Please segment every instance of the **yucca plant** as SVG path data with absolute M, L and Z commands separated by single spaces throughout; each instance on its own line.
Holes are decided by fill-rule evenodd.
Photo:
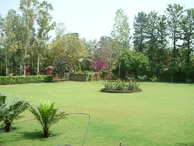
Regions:
M 37 109 L 33 107 L 30 108 L 32 109 L 30 109 L 32 113 L 40 123 L 43 129 L 43 133 L 44 133 L 43 137 L 48 138 L 49 136 L 49 129 L 52 125 L 56 123 L 60 120 L 62 119 L 66 119 L 68 114 L 66 114 L 66 113 L 62 111 L 57 111 L 59 110 L 54 107 L 55 103 L 53 102 L 48 101 L 44 101 L 42 102 L 41 102 L 39 106 L 38 105 Z
M 18 96 L 13 97 L 12 95 L 11 95 L 6 98 L 8 99 L 4 101 L 6 102 L 0 105 L 0 118 L 3 123 L 5 126 L 5 130 L 6 132 L 10 132 L 11 124 L 12 124 L 14 120 L 19 119 L 20 117 L 19 115 L 23 112 L 29 107 L 29 103 L 25 101 L 21 100 L 22 99 Z

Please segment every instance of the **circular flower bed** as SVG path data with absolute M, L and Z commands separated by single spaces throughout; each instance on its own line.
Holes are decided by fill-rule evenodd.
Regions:
M 108 90 L 104 88 L 99 91 L 103 92 L 114 93 L 128 93 L 139 92 L 143 90 L 139 88 L 135 90 Z
M 123 81 L 119 80 L 115 81 L 107 81 L 104 83 L 104 87 L 106 87 L 100 90 L 102 92 L 117 93 L 128 93 L 139 92 L 143 90 L 139 88 L 139 85 L 141 85 L 134 80 L 136 79 L 132 79 L 129 81 Z

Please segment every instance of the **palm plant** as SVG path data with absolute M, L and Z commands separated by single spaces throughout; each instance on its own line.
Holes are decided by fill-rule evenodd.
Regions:
M 56 123 L 60 120 L 62 119 L 66 119 L 67 118 L 67 114 L 66 113 L 62 111 L 57 111 L 59 110 L 54 107 L 55 103 L 53 102 L 48 101 L 44 101 L 42 102 L 41 102 L 39 106 L 38 106 L 36 110 L 34 107 L 31 107 L 31 111 L 32 113 L 40 123 L 43 129 L 44 137 L 47 138 L 49 137 L 49 129 L 52 125 Z
M 19 119 L 20 117 L 19 115 L 23 112 L 29 107 L 29 103 L 20 99 L 21 98 L 17 96 L 13 97 L 14 96 L 10 95 L 5 102 L 6 103 L 1 104 L 0 107 L 0 117 L 1 121 L 5 124 L 5 130 L 6 132 L 10 132 L 11 125 L 15 119 Z
M 4 103 L 5 103 L 6 96 L 4 94 L 0 93 L 0 105 Z

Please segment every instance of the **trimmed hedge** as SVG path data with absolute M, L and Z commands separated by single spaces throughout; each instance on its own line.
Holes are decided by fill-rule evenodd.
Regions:
M 36 76 L 0 76 L 0 84 L 5 84 L 20 83 L 26 83 L 41 82 L 52 82 L 53 80 L 53 76 L 51 75 L 38 75 Z
M 70 80 L 73 81 L 88 81 L 88 74 L 70 74 Z
M 70 80 L 73 81 L 91 81 L 93 78 L 94 74 L 92 73 L 85 73 L 81 74 L 70 74 Z

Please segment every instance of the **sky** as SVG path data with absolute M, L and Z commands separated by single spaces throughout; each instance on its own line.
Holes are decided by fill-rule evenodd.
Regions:
M 79 33 L 81 37 L 83 37 L 87 40 L 100 39 L 101 36 L 109 36 L 113 28 L 115 15 L 116 11 L 121 8 L 128 17 L 131 30 L 131 33 L 133 33 L 133 21 L 135 16 L 138 12 L 143 11 L 148 13 L 154 9 L 160 15 L 164 14 L 166 8 L 168 4 L 172 4 L 174 3 L 179 4 L 185 7 L 185 9 L 194 7 L 194 0 L 46 0 L 51 3 L 54 9 L 51 13 L 54 22 L 59 23 L 63 22 L 66 28 L 66 32 L 74 32 Z M 5 16 L 10 9 L 18 10 L 19 6 L 20 0 L 0 0 L 0 15 Z M 54 36 L 54 30 L 50 35 Z M 38 0 L 41 1 L 43 0 Z

